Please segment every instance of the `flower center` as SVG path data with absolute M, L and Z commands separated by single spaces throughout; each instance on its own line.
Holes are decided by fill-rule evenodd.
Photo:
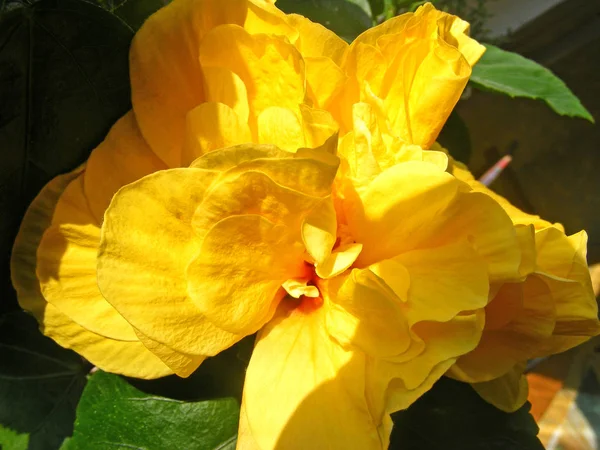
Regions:
M 318 286 L 320 279 L 316 274 L 314 265 L 309 263 L 305 263 L 306 270 L 305 274 L 302 278 L 290 279 L 283 283 L 282 286 L 285 289 L 289 296 L 288 300 L 296 304 L 293 306 L 298 310 L 307 313 L 311 312 L 321 307 L 323 302 Z

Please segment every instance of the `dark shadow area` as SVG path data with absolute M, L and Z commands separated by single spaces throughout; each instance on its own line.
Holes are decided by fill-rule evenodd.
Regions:
M 255 335 L 245 338 L 237 344 L 213 357 L 206 359 L 194 373 L 187 378 L 182 378 L 174 375 L 152 380 L 145 380 L 126 377 L 127 381 L 138 389 L 146 393 L 158 395 L 184 401 L 204 400 L 225 397 L 234 397 L 241 403 L 242 394 L 246 368 L 249 362 L 254 343 Z

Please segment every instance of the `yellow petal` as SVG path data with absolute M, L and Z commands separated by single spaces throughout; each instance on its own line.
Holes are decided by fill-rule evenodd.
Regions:
M 369 267 L 371 271 L 384 281 L 387 286 L 393 291 L 400 301 L 405 302 L 408 300 L 408 295 L 411 281 L 408 269 L 400 262 L 394 259 L 388 259 L 374 264 Z
M 337 141 L 333 135 L 321 148 L 313 149 L 301 149 L 294 154 L 280 150 L 275 147 L 266 145 L 242 145 L 209 153 L 193 162 L 192 167 L 201 168 L 218 172 L 227 172 L 211 192 L 211 195 L 222 195 L 215 206 L 219 208 L 220 202 L 242 203 L 228 198 L 232 189 L 244 190 L 245 181 L 239 177 L 251 177 L 263 184 L 270 185 L 272 190 L 277 185 L 284 188 L 313 197 L 326 197 L 330 194 L 339 163 L 339 159 L 330 152 L 330 141 Z M 271 184 L 257 172 L 272 180 Z M 245 195 L 251 200 L 252 196 Z M 321 199 L 316 202 L 320 203 Z
M 394 358 L 386 359 L 371 359 L 367 366 L 367 387 L 370 403 L 374 411 L 390 413 L 407 408 L 433 385 L 455 361 L 457 357 L 471 350 L 477 345 L 483 326 L 483 315 L 481 311 L 473 314 L 459 316 L 446 323 L 430 322 L 423 322 L 414 328 L 415 335 L 422 345 L 418 346 L 422 351 L 403 361 Z M 385 396 L 381 395 L 381 386 L 386 386 Z
M 296 42 L 296 46 L 305 58 L 320 57 L 325 57 L 331 59 L 335 64 L 339 65 L 348 46 L 346 42 L 330 30 L 319 24 L 311 21 L 305 17 L 295 14 L 291 14 L 286 17 L 288 21 L 299 33 L 299 38 Z
M 351 76 L 355 66 L 373 67 L 377 69 L 363 69 L 363 74 L 356 77 L 361 90 L 366 92 L 370 89 L 375 97 L 382 100 L 394 134 L 406 142 L 429 148 L 461 95 L 471 73 L 471 67 L 486 49 L 466 35 L 468 24 L 455 17 L 436 10 L 430 5 L 426 5 L 413 14 L 405 14 L 371 29 L 360 35 L 352 45 L 346 55 L 343 66 Z M 363 49 L 376 48 L 383 56 L 381 63 L 369 66 L 370 58 Z M 357 101 L 356 94 L 347 89 L 345 96 L 354 97 L 353 103 Z
M 374 357 L 382 357 L 400 355 L 408 349 L 411 343 L 408 325 L 401 302 L 391 290 L 376 276 L 371 271 L 354 269 L 350 274 L 330 280 L 322 290 L 323 295 L 330 300 L 331 304 L 326 310 L 326 323 L 328 332 L 345 347 L 353 346 Z
M 306 277 L 308 267 L 304 264 L 303 255 L 304 249 L 297 237 L 284 226 L 274 224 L 264 217 L 257 215 L 238 215 L 224 218 L 211 228 L 205 236 L 199 252 L 188 268 L 189 292 L 198 309 L 213 323 L 230 333 L 248 335 L 257 331 L 272 317 L 279 302 L 285 293 L 280 286 L 288 279 Z
M 192 168 L 204 169 L 219 172 L 224 172 L 237 166 L 257 160 L 269 159 L 288 158 L 292 157 L 289 152 L 279 149 L 272 145 L 243 144 L 222 149 L 218 151 L 207 153 L 192 162 L 190 166 Z
M 422 17 L 422 20 L 429 22 L 430 27 L 434 25 L 437 27 L 437 31 L 442 39 L 459 49 L 471 66 L 475 64 L 485 51 L 485 47 L 473 39 L 468 36 L 470 24 L 456 16 L 435 9 L 432 4 L 425 4 L 418 8 L 415 13 L 415 17 Z
M 486 328 L 476 349 L 460 358 L 450 372 L 450 376 L 465 382 L 484 382 L 503 376 L 519 362 L 540 356 L 553 331 L 555 323 L 555 309 L 550 291 L 540 276 L 532 275 L 523 283 L 516 284 L 508 283 L 503 286 L 486 309 Z
M 330 255 L 336 240 L 337 221 L 336 214 L 333 203 L 329 197 L 314 208 L 305 218 L 301 226 L 302 240 L 307 251 L 316 262 L 318 266 L 324 262 Z
M 235 113 L 241 122 L 247 123 L 249 118 L 249 110 L 247 89 L 242 79 L 235 72 L 223 67 L 203 67 L 205 98 L 206 102 L 222 103 L 230 107 Z
M 327 172 L 323 173 L 318 170 L 325 165 L 311 159 L 296 158 L 292 159 L 260 160 L 251 161 L 247 164 L 241 164 L 227 173 L 208 191 L 204 200 L 194 215 L 193 226 L 201 236 L 220 220 L 233 215 L 257 214 L 276 224 L 284 224 L 300 239 L 301 224 L 310 212 L 315 208 L 323 206 L 324 197 L 313 196 L 315 189 L 319 194 L 327 185 L 331 186 L 332 179 Z M 305 185 L 300 184 L 302 180 L 306 181 Z M 302 189 L 303 193 L 292 188 Z M 325 166 L 329 172 L 329 167 Z
M 600 334 L 600 323 L 598 319 L 598 306 L 594 295 L 586 259 L 586 253 L 587 235 L 584 231 L 568 237 L 554 226 L 536 232 L 537 265 L 545 282 L 551 291 L 556 309 L 556 324 L 552 336 L 544 350 L 545 354 L 564 351 L 586 341 L 591 337 Z
M 403 381 L 406 388 L 415 389 L 420 385 L 439 363 L 450 360 L 455 361 L 460 356 L 472 351 L 477 345 L 481 337 L 485 321 L 483 310 L 478 310 L 472 313 L 464 313 L 447 322 L 432 322 L 424 321 L 415 325 L 412 329 L 425 344 L 425 350 L 416 357 L 402 363 L 398 366 L 400 377 Z
M 525 366 L 525 362 L 514 367 L 510 372 L 503 376 L 487 382 L 471 384 L 472 386 L 481 397 L 488 402 L 501 410 L 509 413 L 517 410 L 527 402 L 528 390 L 528 386 L 527 379 L 523 373 Z
M 115 196 L 105 215 L 98 258 L 98 284 L 103 295 L 133 326 L 150 339 L 184 354 L 198 356 L 213 356 L 237 341 L 242 337 L 220 330 L 207 320 L 188 295 L 185 271 L 188 264 L 199 251 L 201 240 L 191 227 L 191 218 L 205 191 L 215 177 L 215 173 L 197 169 L 173 169 L 155 173 L 125 187 Z
M 327 146 L 327 142 L 338 132 L 338 125 L 330 114 L 326 111 L 313 108 L 303 104 L 300 108 L 305 143 L 308 148 L 315 148 Z M 337 146 L 337 136 L 332 143 Z
M 207 102 L 200 105 L 189 112 L 186 119 L 186 139 L 181 162 L 188 164 L 204 154 L 215 150 L 253 141 L 247 123 L 243 122 L 233 109 L 222 103 Z
M 42 332 L 53 339 L 62 346 L 75 351 L 102 370 L 127 376 L 145 379 L 154 379 L 173 374 L 173 371 L 139 341 L 122 341 L 110 339 L 93 333 L 78 325 L 52 305 L 47 303 L 44 313 L 44 320 L 41 326 Z
M 515 230 L 521 251 L 521 262 L 519 268 L 519 274 L 524 277 L 532 273 L 536 268 L 536 257 L 535 234 L 535 230 L 533 225 L 515 225 Z
M 282 149 L 293 152 L 300 148 L 305 147 L 305 142 L 302 124 L 299 117 L 293 110 L 280 107 L 273 106 L 265 109 L 257 116 L 258 142 L 262 144 L 272 144 Z
M 134 114 L 130 111 L 114 125 L 103 142 L 93 151 L 87 163 L 83 180 L 85 196 L 94 217 L 98 223 L 102 222 L 103 216 L 113 196 L 121 187 L 134 181 L 146 175 L 166 168 L 165 164 L 155 155 L 141 136 Z
M 304 65 L 301 55 L 286 39 L 272 35 L 252 35 L 239 26 L 231 25 L 224 25 L 209 32 L 202 41 L 199 51 L 201 67 L 219 67 L 229 69 L 241 78 L 246 86 L 250 108 L 250 124 L 252 129 L 255 125 L 256 119 L 261 112 L 271 106 L 276 106 L 295 111 L 303 101 L 305 94 Z
M 374 423 L 365 400 L 365 375 L 364 356 L 344 350 L 328 336 L 324 329 L 322 308 L 307 314 L 282 304 L 277 315 L 260 333 L 248 367 L 244 386 L 243 413 L 238 440 L 239 448 L 286 449 L 329 448 L 360 449 L 382 449 L 382 443 L 377 431 L 378 423 Z
M 475 310 L 485 307 L 488 301 L 489 282 L 485 264 L 468 242 L 464 241 L 449 245 L 425 250 L 417 250 L 405 253 L 394 258 L 394 262 L 398 263 L 405 267 L 411 280 L 406 303 L 407 309 L 405 313 L 410 325 L 422 321 L 431 320 L 439 322 L 446 322 L 461 312 Z M 384 273 L 383 281 L 387 281 Z
M 20 305 L 35 316 L 39 323 L 43 333 L 51 337 L 62 346 L 74 350 L 103 370 L 141 378 L 155 378 L 171 374 L 171 370 L 139 342 L 112 340 L 89 331 L 74 322 L 52 305 L 47 303 L 40 290 L 40 283 L 36 276 L 36 251 L 45 229 L 50 225 L 53 211 L 60 196 L 71 181 L 81 173 L 82 167 L 71 173 L 57 177 L 47 184 L 30 205 L 24 218 L 13 248 L 11 262 L 11 275 Z
M 354 243 L 341 246 L 337 248 L 320 264 L 316 265 L 315 271 L 318 276 L 323 279 L 327 279 L 332 278 L 346 271 L 356 260 L 362 250 L 362 244 L 358 244 Z
M 291 279 L 284 282 L 282 286 L 289 295 L 297 299 L 303 296 L 314 298 L 319 297 L 319 292 L 317 286 L 308 285 L 308 280 Z
M 185 378 L 192 374 L 206 358 L 203 356 L 188 355 L 180 352 L 177 352 L 167 346 L 164 345 L 150 339 L 138 330 L 135 330 L 137 336 L 141 343 L 156 356 L 177 375 Z
M 51 224 L 52 216 L 59 198 L 69 184 L 83 171 L 84 167 L 80 166 L 72 172 L 56 177 L 47 184 L 33 200 L 26 212 L 15 240 L 11 254 L 10 269 L 12 283 L 17 293 L 17 297 L 21 307 L 34 315 L 38 322 L 42 322 L 46 301 L 40 292 L 39 281 L 36 276 L 37 254 L 37 249 L 44 233 Z
M 83 192 L 83 173 L 69 184 L 57 202 L 51 226 L 45 232 L 37 250 L 37 264 L 36 269 L 42 293 L 46 300 L 79 325 L 96 334 L 121 341 L 138 341 L 132 326 L 104 299 L 98 288 L 96 270 L 96 259 L 100 238 L 100 229 L 89 208 Z
M 440 40 L 423 39 L 399 46 L 396 38 L 390 38 L 383 49 L 384 54 L 396 54 L 396 59 L 391 63 L 382 86 L 382 93 L 394 133 L 406 141 L 427 148 L 432 145 L 449 115 L 458 101 L 471 74 L 471 67 L 458 50 Z
M 430 244 L 460 239 L 468 239 L 487 264 L 490 281 L 516 281 L 524 279 L 520 272 L 522 257 L 520 243 L 517 237 L 517 233 L 508 216 L 497 203 L 484 194 L 476 192 L 470 192 L 459 195 L 457 200 L 445 214 L 450 218 L 439 230 Z
M 243 27 L 251 34 L 271 34 L 285 37 L 292 43 L 298 38 L 298 32 L 293 25 L 289 23 L 288 16 L 273 5 L 274 1 L 268 0 L 248 0 L 248 14 Z
M 133 108 L 142 134 L 154 152 L 170 167 L 181 166 L 181 151 L 184 141 L 185 118 L 188 112 L 204 100 L 202 81 L 202 71 L 198 57 L 200 43 L 210 30 L 222 24 L 235 24 L 242 25 L 246 19 L 247 5 L 245 0 L 228 1 L 226 5 L 221 0 L 207 0 L 199 2 L 194 0 L 183 0 L 169 4 L 147 19 L 133 40 L 130 53 L 130 72 Z
M 322 57 L 305 57 L 307 85 L 309 89 L 309 95 L 312 99 L 314 106 L 322 108 L 328 108 L 335 97 L 343 87 L 343 85 L 346 80 L 346 76 L 342 70 L 330 58 Z
M 358 266 L 364 266 L 393 257 L 404 251 L 416 248 L 429 239 L 436 228 L 432 224 L 439 220 L 442 213 L 452 203 L 461 187 L 456 179 L 433 165 L 428 163 L 413 161 L 397 165 L 383 172 L 370 183 L 359 204 L 347 202 L 344 207 L 351 233 L 355 240 L 363 244 L 363 250 L 357 261 Z
M 358 103 L 353 106 L 354 148 L 352 152 L 346 156 L 355 177 L 361 179 L 372 179 L 381 172 L 380 161 L 384 162 L 386 158 L 384 151 L 386 147 L 382 139 L 377 123 L 377 118 L 368 104 L 364 103 Z
M 367 365 L 367 393 L 370 405 L 372 410 L 379 413 L 375 416 L 384 415 L 406 409 L 425 393 L 430 390 L 435 383 L 444 375 L 446 371 L 453 363 L 453 358 L 440 363 L 434 367 L 421 384 L 413 389 L 408 389 L 404 384 L 403 379 L 397 377 L 398 369 L 396 365 L 385 360 L 372 360 Z
M 588 269 L 584 270 L 582 268 L 587 267 L 586 258 L 587 234 L 583 231 L 568 238 L 561 230 L 551 226 L 535 232 L 536 260 L 538 271 L 561 278 L 582 281 L 587 281 L 589 276 L 581 277 L 581 274 L 586 273 Z

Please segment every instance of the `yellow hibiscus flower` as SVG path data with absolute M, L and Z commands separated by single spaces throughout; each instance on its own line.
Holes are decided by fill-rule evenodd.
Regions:
M 490 298 L 490 284 L 521 281 L 523 261 L 519 236 L 506 212 L 493 200 L 447 172 L 447 157 L 441 152 L 421 150 L 431 143 L 460 94 L 481 47 L 464 34 L 468 25 L 429 6 L 363 34 L 349 47 L 326 29 L 299 16 L 285 16 L 269 1 L 176 0 L 150 18 L 136 36 L 130 52 L 133 110 L 116 123 L 103 143 L 94 150 L 85 166 L 51 181 L 32 203 L 22 224 L 12 255 L 12 277 L 21 305 L 36 316 L 45 334 L 79 353 L 104 370 L 142 378 L 154 378 L 173 373 L 187 377 L 206 359 L 257 332 L 256 342 L 245 380 L 238 448 L 387 448 L 391 427 L 390 413 L 409 406 L 463 355 L 477 347 L 484 325 L 484 310 Z M 372 49 L 386 61 L 380 86 L 360 71 L 373 66 L 368 57 Z M 314 66 L 340 76 L 318 83 Z M 402 92 L 392 91 L 395 76 L 401 76 Z M 344 137 L 338 142 L 338 122 Z
M 471 383 L 477 392 L 489 402 L 506 411 L 514 411 L 523 405 L 527 399 L 528 389 L 527 381 L 523 373 L 528 359 L 546 356 L 567 350 L 599 334 L 598 307 L 593 291 L 586 259 L 587 235 L 584 230 L 567 237 L 561 224 L 552 224 L 535 215 L 525 213 L 474 179 L 464 164 L 451 160 L 449 171 L 472 187 L 474 191 L 484 193 L 498 202 L 510 216 L 523 244 L 524 259 L 520 270 L 525 277 L 524 281 L 517 283 L 497 283 L 492 285 L 493 299 L 485 308 L 486 322 L 481 341 L 475 350 L 460 357 L 448 374 L 454 378 Z M 535 251 L 526 251 L 528 246 Z

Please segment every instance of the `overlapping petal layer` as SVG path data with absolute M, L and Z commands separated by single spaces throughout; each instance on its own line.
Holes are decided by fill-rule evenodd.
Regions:
M 469 184 L 475 190 L 495 200 L 509 215 L 518 234 L 523 256 L 520 271 L 524 281 L 518 282 L 497 282 L 493 290 L 495 296 L 485 309 L 486 325 L 480 342 L 476 349 L 460 358 L 448 374 L 458 379 L 472 383 L 481 396 L 501 409 L 511 411 L 521 407 L 527 397 L 527 385 L 523 372 L 526 360 L 565 351 L 600 333 L 597 303 L 594 296 L 586 260 L 586 250 L 587 235 L 583 231 L 568 237 L 559 224 L 554 225 L 536 216 L 521 211 L 474 179 L 465 166 L 451 159 L 449 170 L 457 177 Z
M 431 4 L 425 4 L 413 14 L 405 14 L 364 32 L 351 44 L 340 66 L 349 79 L 336 97 L 331 110 L 341 126 L 343 134 L 352 130 L 352 105 L 361 102 L 369 103 L 377 112 L 382 131 L 400 138 L 408 144 L 415 144 L 427 148 L 433 144 L 442 126 L 461 95 L 471 73 L 471 68 L 486 49 L 468 36 L 468 24 L 457 17 L 437 11 Z
M 52 216 L 61 195 L 71 183 L 81 184 L 82 167 L 71 173 L 55 178 L 39 193 L 28 209 L 13 248 L 11 263 L 12 280 L 22 307 L 34 315 L 40 324 L 42 331 L 63 346 L 76 351 L 105 370 L 118 372 L 127 375 L 145 378 L 156 378 L 173 372 L 136 339 L 116 339 L 106 336 L 106 332 L 99 334 L 89 330 L 75 321 L 46 299 L 42 293 L 43 282 L 36 276 L 38 246 L 46 230 L 51 226 Z M 108 325 L 114 325 L 128 334 L 120 316 L 115 317 L 108 313 L 107 321 Z M 84 286 L 83 292 L 89 292 L 90 286 Z M 75 294 L 80 297 L 76 289 Z

